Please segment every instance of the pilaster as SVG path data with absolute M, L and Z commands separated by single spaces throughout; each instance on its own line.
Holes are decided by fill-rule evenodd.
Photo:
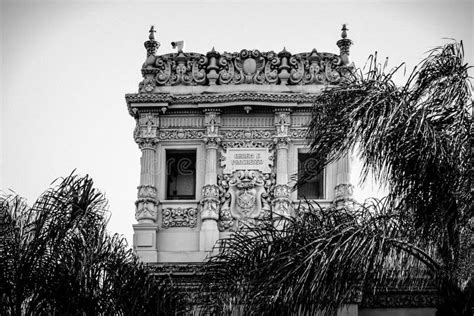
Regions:
M 142 153 L 140 161 L 141 166 L 140 181 L 137 194 L 135 218 L 138 223 L 133 225 L 134 231 L 134 249 L 143 262 L 157 262 L 158 258 L 157 239 L 157 233 L 158 229 L 157 220 L 158 202 L 159 204 L 157 187 L 155 181 L 156 170 L 157 166 L 156 155 L 157 136 L 158 126 L 158 115 L 150 113 L 138 113 L 137 124 L 134 135 L 136 141 Z
M 281 219 L 283 217 L 288 217 L 292 215 L 292 204 L 290 197 L 291 190 L 288 184 L 288 145 L 290 141 L 289 132 L 289 126 L 291 125 L 290 116 L 290 109 L 276 109 L 274 119 L 276 131 L 274 141 L 276 149 L 277 163 L 276 167 L 277 173 L 276 184 L 273 191 L 272 209 L 276 227 L 282 227 L 284 223 Z
M 203 140 L 204 140 L 206 147 L 206 161 L 205 184 L 202 189 L 202 195 L 200 203 L 201 216 L 200 247 L 200 251 L 211 251 L 213 247 L 219 238 L 218 222 L 219 216 L 219 208 L 220 204 L 219 197 L 219 188 L 217 185 L 217 150 L 221 140 L 219 135 L 220 117 L 220 113 L 218 109 L 205 111 L 205 118 L 206 134 Z
M 334 189 L 334 198 L 333 202 L 336 207 L 343 207 L 348 205 L 348 203 L 354 202 L 353 197 L 353 186 L 350 182 L 350 173 L 351 167 L 350 158 L 349 154 L 344 154 L 336 163 L 336 185 Z

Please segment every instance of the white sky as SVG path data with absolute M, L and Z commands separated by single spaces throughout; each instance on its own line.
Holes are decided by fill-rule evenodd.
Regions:
M 143 43 L 147 39 L 149 26 L 155 24 L 157 40 L 161 43 L 159 54 L 171 52 L 170 41 L 186 40 L 185 50 L 206 53 L 214 46 L 219 51 L 239 51 L 243 48 L 280 51 L 284 46 L 292 53 L 306 52 L 316 47 L 317 51 L 338 53 L 336 42 L 340 37 L 341 23 L 349 23 L 349 37 L 356 43 L 351 49 L 351 56 L 356 65 L 363 66 L 369 54 L 377 50 L 381 60 L 388 55 L 392 67 L 405 60 L 409 70 L 424 57 L 424 52 L 445 42 L 444 38 L 454 38 L 465 42 L 466 62 L 473 64 L 473 2 L 452 0 L 436 1 L 244 1 L 145 2 L 93 1 L 1 1 L 0 92 L 1 96 L 0 145 L 0 188 L 13 190 L 27 198 L 30 204 L 58 177 L 67 175 L 76 167 L 78 174 L 90 174 L 109 200 L 112 214 L 109 231 L 124 234 L 131 244 L 134 219 L 134 204 L 140 171 L 140 152 L 132 137 L 135 122 L 128 114 L 123 94 L 136 92 L 141 78 L 140 69 L 146 54 Z M 360 196 L 369 194 L 367 188 Z

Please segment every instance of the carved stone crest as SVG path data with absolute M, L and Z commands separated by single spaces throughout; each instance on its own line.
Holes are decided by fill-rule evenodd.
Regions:
M 242 222 L 248 222 L 256 219 L 265 220 L 269 220 L 271 215 L 269 197 L 269 193 L 275 181 L 274 175 L 270 174 L 265 174 L 256 170 L 239 170 L 230 175 L 225 174 L 220 177 L 221 201 L 220 220 L 219 225 L 222 230 L 228 229 L 237 230 Z

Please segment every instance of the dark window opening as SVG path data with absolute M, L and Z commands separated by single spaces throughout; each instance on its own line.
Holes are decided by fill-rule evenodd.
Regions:
M 180 200 L 195 199 L 196 181 L 196 150 L 166 150 L 166 200 Z
M 303 174 L 311 176 L 304 185 L 298 188 L 298 193 L 297 195 L 298 199 L 324 199 L 324 171 L 317 173 L 315 171 L 316 162 L 314 158 L 311 158 L 309 154 L 305 153 L 298 153 L 298 173 L 299 175 Z

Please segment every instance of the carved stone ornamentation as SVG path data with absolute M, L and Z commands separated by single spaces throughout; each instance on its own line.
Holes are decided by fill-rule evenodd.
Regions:
M 290 198 L 291 189 L 288 185 L 282 184 L 278 184 L 274 186 L 273 193 L 273 198 L 272 202 L 273 212 L 278 215 L 283 216 L 293 216 L 293 204 Z
M 143 67 L 142 72 L 145 79 L 140 85 L 140 93 L 149 93 L 157 86 L 187 85 L 268 84 L 302 85 L 315 83 L 324 84 L 339 82 L 346 74 L 345 66 L 339 55 L 328 53 L 320 53 L 314 50 L 308 53 L 292 54 L 284 49 L 278 54 L 272 51 L 266 52 L 244 49 L 239 52 L 229 53 L 225 52 L 221 54 L 213 50 L 206 54 L 178 52 L 176 53 L 154 56 L 156 49 L 155 41 L 150 41 L 147 47 L 149 51 L 147 59 Z M 340 51 L 346 54 L 347 40 L 340 40 L 345 42 L 339 46 L 345 48 Z
M 157 199 L 157 189 L 153 186 L 147 185 L 138 187 L 137 201 L 135 202 L 136 208 L 135 218 L 139 222 L 156 222 L 158 200 Z
M 335 198 L 336 200 L 341 199 L 351 199 L 353 196 L 353 192 L 354 186 L 351 184 L 340 184 L 335 187 Z
M 140 137 L 136 139 L 136 141 L 141 151 L 142 150 L 147 150 L 145 149 L 155 150 L 155 146 L 157 142 L 157 139 L 153 138 L 146 138 Z
M 290 133 L 289 134 L 292 139 L 305 139 L 307 135 L 307 129 L 290 129 Z
M 203 139 L 207 146 L 207 148 L 217 148 L 220 142 L 221 142 L 221 138 L 219 134 L 220 116 L 218 111 L 210 111 L 205 113 L 205 117 L 206 133 L 205 137 Z
M 219 219 L 220 194 L 218 185 L 205 185 L 202 189 L 202 198 L 200 202 L 201 218 L 203 221 L 208 219 L 217 220 Z
M 288 146 L 290 142 L 290 137 L 281 136 L 273 138 L 273 141 L 278 149 L 288 149 Z
M 150 113 L 142 113 L 144 114 L 140 114 L 140 116 L 137 123 L 138 123 L 138 135 L 136 136 L 143 138 L 156 138 L 158 129 L 159 119 L 157 115 L 154 115 Z
M 202 139 L 205 135 L 205 131 L 201 130 L 197 130 L 183 129 L 174 129 L 170 130 L 161 130 L 159 134 L 159 139 L 164 140 L 186 139 Z
M 256 219 L 261 220 L 269 220 L 271 216 L 270 198 L 269 193 L 275 182 L 275 176 L 271 174 L 263 174 L 258 171 L 239 170 L 230 175 L 225 174 L 219 177 L 219 186 L 221 190 L 221 203 L 219 227 L 222 230 L 230 229 L 235 230 L 239 229 L 239 222 L 249 222 Z
M 130 106 L 133 103 L 167 103 L 168 105 L 181 104 L 197 104 L 206 103 L 211 104 L 229 102 L 239 102 L 243 101 L 262 102 L 287 103 L 312 103 L 315 99 L 315 95 L 311 94 L 278 93 L 252 92 L 234 92 L 236 93 L 214 94 L 200 94 L 180 95 L 165 93 L 150 93 L 128 94 L 126 95 L 126 99 L 130 113 L 132 110 Z
M 411 291 L 407 290 L 407 291 L 399 293 L 395 292 L 377 293 L 376 295 L 372 294 L 364 295 L 361 306 L 367 308 L 407 308 L 414 307 L 418 308 L 425 307 L 436 307 L 439 299 L 436 291 Z
M 229 148 L 267 148 L 270 150 L 272 150 L 275 144 L 271 141 L 255 141 L 248 139 L 250 140 L 232 141 L 224 141 L 220 144 L 225 151 Z
M 155 201 L 149 200 L 137 200 L 136 202 L 136 206 L 135 219 L 140 223 L 146 222 L 150 222 L 152 223 L 156 222 L 157 210 L 157 206 Z
M 273 131 L 271 130 L 262 130 L 254 129 L 246 128 L 248 129 L 243 129 L 226 131 L 222 136 L 226 139 L 253 139 L 251 140 L 258 139 L 269 139 L 273 136 Z
M 188 208 L 183 208 L 179 207 L 177 208 L 167 208 L 163 209 L 162 214 L 162 227 L 164 228 L 183 227 L 187 227 L 191 228 L 196 227 L 197 221 L 197 212 L 198 214 L 197 208 L 190 207 Z
M 341 206 L 351 206 L 351 203 L 355 201 L 353 198 L 353 192 L 354 186 L 351 184 L 340 184 L 335 187 L 335 195 L 334 199 L 332 203 L 338 207 Z

